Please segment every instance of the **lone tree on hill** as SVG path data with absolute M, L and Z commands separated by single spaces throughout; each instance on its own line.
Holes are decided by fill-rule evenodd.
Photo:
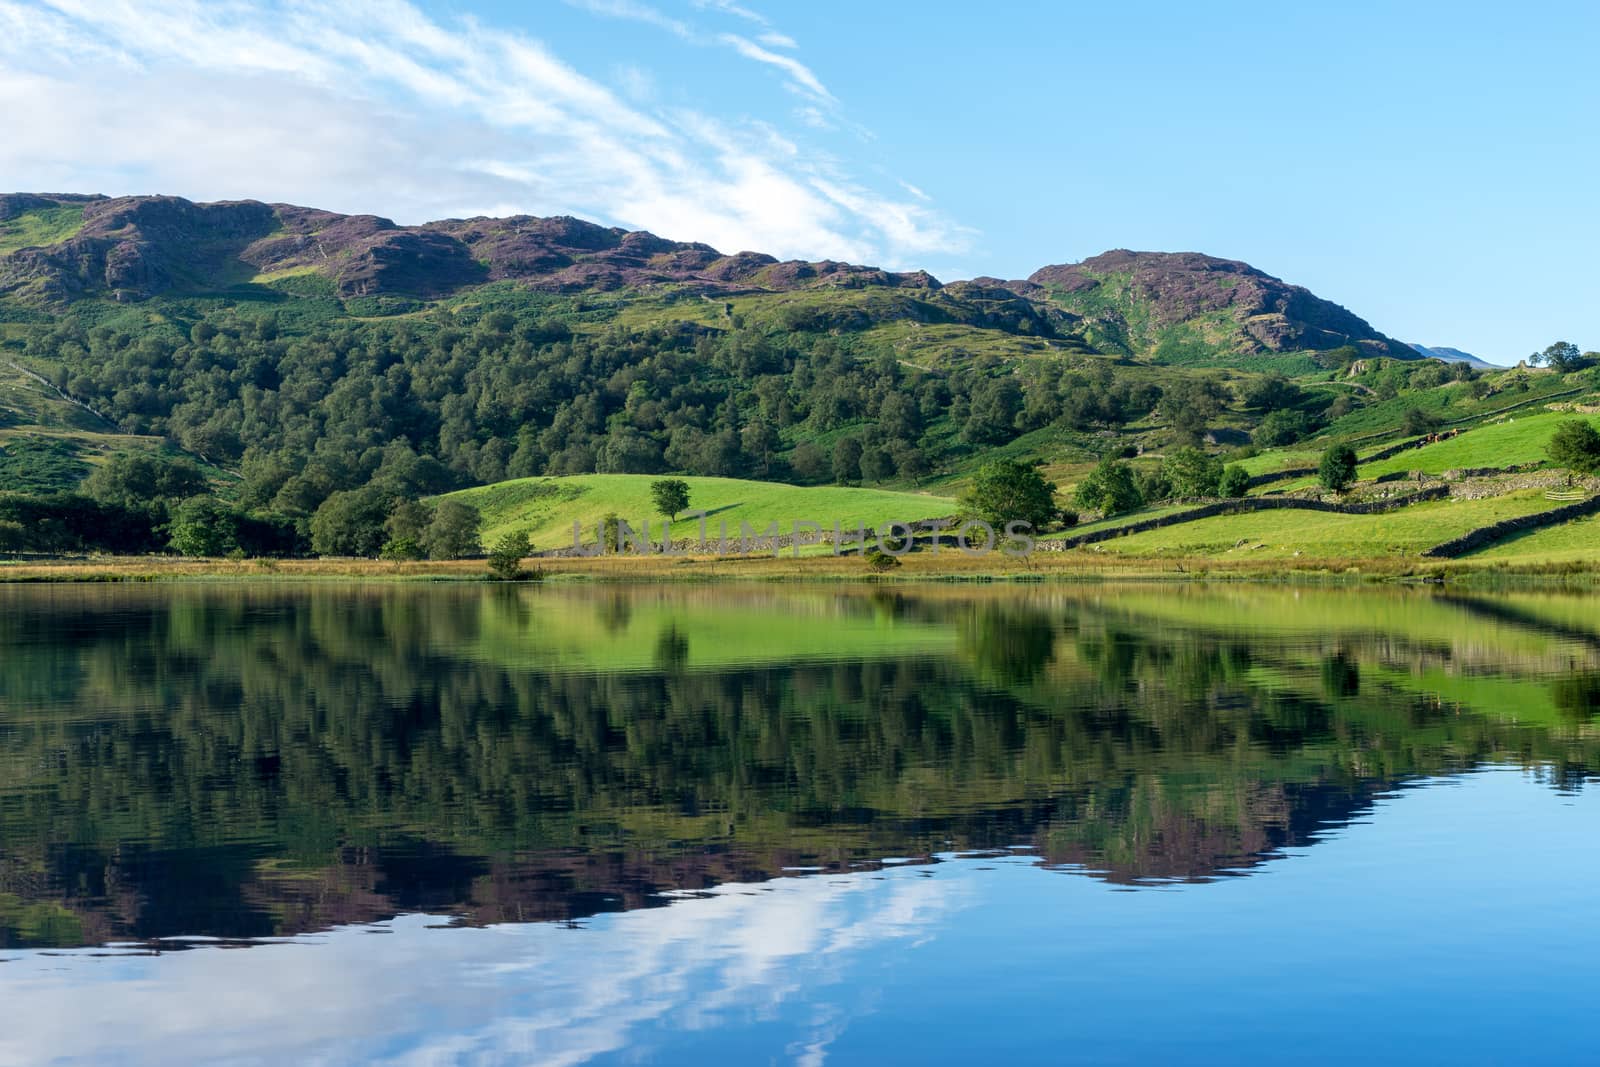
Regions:
M 672 520 L 689 506 L 690 498 L 690 487 L 684 480 L 675 478 L 657 480 L 651 483 L 650 489 L 653 501 L 658 512 Z
M 1580 419 L 1564 420 L 1557 428 L 1547 448 L 1547 454 L 1553 463 L 1569 471 L 1568 485 L 1576 474 L 1592 474 L 1600 472 L 1600 434 L 1588 420 Z
M 961 498 L 962 506 L 971 513 L 998 528 L 1011 521 L 1028 522 L 1035 531 L 1046 528 L 1057 518 L 1059 511 L 1054 500 L 1055 485 L 1045 480 L 1034 466 L 1003 459 L 989 462 L 978 471 L 969 490 Z
M 1358 461 L 1355 451 L 1348 445 L 1341 444 L 1330 447 L 1323 455 L 1319 469 L 1319 478 L 1323 486 L 1337 493 L 1344 493 L 1356 479 Z

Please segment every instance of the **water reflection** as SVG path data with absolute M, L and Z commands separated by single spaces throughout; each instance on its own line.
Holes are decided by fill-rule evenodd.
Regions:
M 892 592 L 821 587 L 584 588 L 175 586 L 153 588 L 0 589 L 0 947 L 68 947 L 179 936 L 280 937 L 428 912 L 476 925 L 562 920 L 664 906 L 682 895 L 808 871 L 869 878 L 882 859 L 1026 846 L 1039 862 L 1126 887 L 1213 881 L 1255 871 L 1370 810 L 1375 798 L 1410 780 L 1492 764 L 1524 767 L 1559 789 L 1578 788 L 1599 760 L 1600 622 L 1585 599 L 1532 595 L 1487 599 L 1431 593 L 1154 587 Z
M 1102 881 L 1041 869 L 1036 856 L 939 857 L 940 863 L 721 886 L 674 896 L 671 907 L 598 916 L 572 924 L 526 923 L 447 929 L 419 914 L 239 951 L 130 955 L 0 953 L 1 1064 L 222 1062 L 229 1063 L 524 1064 L 742 1062 L 830 1063 L 1387 1061 L 1520 1062 L 1534 1033 L 1541 1056 L 1578 1062 L 1589 1057 L 1593 959 L 1600 928 L 1583 918 L 1598 867 L 1593 850 L 1572 847 L 1593 832 L 1596 795 L 1564 796 L 1506 768 L 1447 779 L 1429 779 L 1375 799 L 1371 820 L 1327 832 L 1263 876 L 1196 888 L 1126 893 Z

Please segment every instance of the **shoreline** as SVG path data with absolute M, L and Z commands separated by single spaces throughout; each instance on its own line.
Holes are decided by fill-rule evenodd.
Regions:
M 506 583 L 491 578 L 484 560 L 398 562 L 356 559 L 237 560 L 146 557 L 102 557 L 0 561 L 0 584 L 156 583 L 194 581 L 305 582 L 331 581 L 529 584 L 540 582 L 654 583 L 758 582 L 981 583 L 1122 582 L 1239 582 L 1261 584 L 1600 585 L 1600 552 L 1592 559 L 1549 562 L 1391 557 L 1272 560 L 1224 560 L 1208 557 L 1109 557 L 1102 552 L 1040 552 L 1029 557 L 967 556 L 951 553 L 914 553 L 902 558 L 902 566 L 876 573 L 860 556 L 799 557 L 741 556 L 531 558 L 528 578 Z

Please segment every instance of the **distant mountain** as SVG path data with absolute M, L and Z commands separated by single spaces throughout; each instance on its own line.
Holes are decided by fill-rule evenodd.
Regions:
M 1043 267 L 1024 282 L 982 278 L 945 285 L 925 271 L 897 272 L 833 261 L 783 261 L 758 252 L 723 253 L 705 244 L 680 242 L 567 217 L 471 218 L 402 226 L 384 218 L 254 201 L 196 203 L 173 196 L 104 197 L 69 194 L 0 194 L 0 298 L 57 311 L 83 299 L 129 302 L 194 294 L 245 299 L 294 293 L 370 303 L 374 297 L 434 302 L 498 281 L 556 295 L 609 294 L 614 300 L 810 293 L 803 306 L 785 307 L 783 325 L 788 329 L 853 330 L 888 323 L 951 323 L 1173 364 L 1249 366 L 1253 357 L 1354 346 L 1369 354 L 1416 358 L 1414 350 L 1381 334 L 1354 313 L 1241 262 L 1192 253 L 1108 252 L 1079 263 Z
M 297 206 L 246 201 L 199 204 L 172 196 L 104 197 L 15 194 L 0 197 L 0 293 L 21 293 L 54 303 L 92 294 L 137 300 L 168 292 L 227 287 L 254 278 L 306 272 L 330 278 L 342 298 L 390 293 L 434 299 L 481 283 L 511 279 L 552 292 L 608 291 L 665 284 L 689 284 L 710 291 L 868 286 L 938 288 L 940 282 L 923 272 L 902 274 L 837 262 L 782 261 L 751 251 L 727 256 L 704 244 L 682 243 L 566 217 L 447 220 L 405 227 L 375 215 L 347 215 Z M 30 215 L 50 217 L 51 224 L 31 227 L 55 238 L 51 243 L 7 251 L 5 223 Z
M 1492 364 L 1476 356 L 1461 350 L 1449 347 L 1434 347 L 1411 343 L 1410 347 L 1425 357 L 1433 358 L 1449 362 L 1459 362 L 1466 363 L 1478 368 L 1501 369 L 1496 365 Z
M 1114 250 L 1075 264 L 1047 266 L 1031 275 L 1026 284 L 1042 298 L 1099 326 L 1091 339 L 1121 348 L 1130 354 L 1173 363 L 1205 362 L 1228 356 L 1330 349 L 1353 344 L 1371 354 L 1414 359 L 1412 348 L 1383 335 L 1350 311 L 1242 262 L 1195 253 L 1166 253 Z

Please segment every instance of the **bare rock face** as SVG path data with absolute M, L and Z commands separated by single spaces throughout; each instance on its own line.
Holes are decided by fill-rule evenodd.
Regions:
M 1230 336 L 1219 338 L 1217 343 L 1241 353 L 1331 349 L 1352 343 L 1377 354 L 1414 358 L 1409 348 L 1387 337 L 1348 310 L 1242 262 L 1193 253 L 1161 253 L 1114 250 L 1078 263 L 1043 267 L 1027 279 L 1068 310 L 1121 316 L 1132 349 L 1152 349 L 1161 330 L 1200 320 L 1227 325 Z

